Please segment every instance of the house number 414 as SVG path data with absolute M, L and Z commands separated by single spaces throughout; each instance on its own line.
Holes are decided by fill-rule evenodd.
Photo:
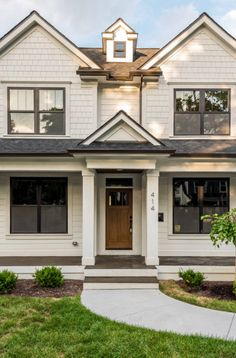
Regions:
M 150 196 L 151 196 L 151 210 L 154 211 L 155 209 L 155 202 L 154 197 L 155 199 L 155 194 L 153 191 Z

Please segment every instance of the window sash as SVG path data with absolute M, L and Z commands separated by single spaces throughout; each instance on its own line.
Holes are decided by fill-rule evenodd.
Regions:
M 191 135 L 230 135 L 231 119 L 231 90 L 227 88 L 216 88 L 218 89 L 210 88 L 201 89 L 197 88 L 191 88 L 185 89 L 180 88 L 178 89 L 174 89 L 174 135 L 184 135 L 182 136 Z M 205 91 L 228 91 L 228 111 L 205 111 Z M 176 105 L 177 93 L 179 91 L 200 91 L 199 107 L 199 111 L 177 111 Z M 184 121 L 184 116 L 199 115 L 200 119 L 200 128 L 199 133 L 185 133 L 177 132 L 177 117 L 182 115 L 182 121 Z M 228 124 L 227 129 L 220 130 L 220 126 L 218 133 L 214 133 L 214 129 L 218 127 L 216 125 L 212 130 L 205 127 L 205 116 L 210 115 L 215 115 L 213 114 L 220 115 L 224 115 L 222 116 L 228 115 Z
M 114 41 L 114 57 L 117 58 L 125 58 L 126 56 L 126 42 L 124 41 Z M 119 46 L 121 43 L 124 46 L 123 49 L 117 48 L 117 44 Z
M 65 88 L 49 87 L 9 87 L 8 90 L 8 133 L 12 135 L 31 135 L 35 134 L 44 136 L 47 135 L 65 135 Z M 10 90 L 34 90 L 34 110 L 11 110 L 10 105 Z M 39 105 L 39 96 L 40 90 L 59 90 L 63 91 L 63 109 L 55 111 L 46 110 L 40 110 Z M 15 114 L 19 113 L 23 114 L 30 113 L 34 115 L 34 131 L 30 132 L 13 132 L 12 129 L 11 118 L 11 114 Z M 62 123 L 62 131 L 57 133 L 45 133 L 40 130 L 40 114 L 60 114 L 63 116 Z
M 68 182 L 67 178 L 47 178 L 43 177 L 39 179 L 37 178 L 13 177 L 15 178 L 11 178 L 11 198 L 10 203 L 11 201 L 10 210 L 10 232 L 14 234 L 49 234 L 58 233 L 56 234 L 68 233 Z M 22 180 L 32 181 L 36 182 L 36 204 L 32 205 L 33 204 L 13 204 L 13 182 L 16 180 Z M 42 185 L 46 182 L 54 182 L 56 181 L 64 184 L 65 196 L 65 204 L 51 204 L 47 205 L 43 204 L 42 199 Z M 29 208 L 36 209 L 35 229 L 31 231 L 25 231 L 22 229 L 14 230 L 14 226 L 17 221 L 14 216 L 14 211 L 17 211 L 17 208 L 20 208 L 22 210 Z M 43 211 L 54 208 L 56 212 L 56 210 L 61 208 L 61 211 L 64 211 L 64 215 L 65 215 L 64 219 L 65 221 L 59 224 L 65 229 L 59 230 L 57 226 L 54 230 L 45 230 L 42 225 Z
M 214 211 L 219 213 L 228 212 L 230 204 L 229 201 L 229 193 L 230 183 L 229 178 L 195 178 L 197 179 L 191 178 L 183 178 L 173 178 L 172 189 L 173 187 L 173 233 L 177 235 L 190 234 L 207 234 L 204 223 L 201 219 L 201 216 L 205 215 L 207 210 Z M 176 197 L 175 196 L 175 182 L 180 180 L 190 182 L 196 180 L 200 182 L 201 186 L 204 186 L 206 182 L 214 181 L 218 181 L 220 185 L 220 181 L 225 181 L 227 184 L 226 201 L 226 205 L 209 206 L 208 202 L 204 204 L 204 197 L 206 200 L 207 196 L 204 195 L 202 201 L 197 201 L 197 204 L 187 205 L 176 205 L 175 202 Z M 177 225 L 175 218 L 176 218 L 175 212 L 176 213 L 178 209 L 184 211 L 184 209 L 190 209 L 189 212 L 192 210 L 198 212 L 198 216 L 194 226 L 200 228 L 194 231 L 192 230 L 182 232 L 177 230 L 176 224 Z M 185 215 L 190 215 L 189 213 Z M 183 218 L 183 214 L 182 215 Z

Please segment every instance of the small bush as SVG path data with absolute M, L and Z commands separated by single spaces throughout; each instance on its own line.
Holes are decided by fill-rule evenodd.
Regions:
M 193 288 L 200 287 L 202 283 L 205 278 L 203 274 L 201 272 L 195 271 L 191 269 L 189 269 L 185 271 L 181 270 L 179 272 L 179 277 L 182 278 L 186 285 L 187 285 Z
M 16 274 L 14 272 L 6 270 L 4 270 L 0 272 L 0 293 L 9 293 L 16 287 L 16 283 L 18 278 Z
M 236 296 L 236 279 L 233 283 L 233 286 L 232 291 L 235 296 Z
M 35 274 L 32 276 L 34 276 L 36 281 L 39 286 L 44 287 L 50 288 L 54 288 L 62 286 L 64 282 L 64 278 L 62 272 L 61 274 L 61 269 L 54 266 L 47 266 L 39 270 L 36 270 Z

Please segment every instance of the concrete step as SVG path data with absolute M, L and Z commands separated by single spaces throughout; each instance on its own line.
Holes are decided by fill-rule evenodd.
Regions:
M 83 288 L 88 290 L 103 289 L 158 289 L 159 287 L 158 281 L 156 277 L 136 277 L 130 276 L 122 277 L 98 277 L 94 276 L 96 277 L 85 277 Z
M 103 269 L 89 268 L 85 268 L 84 273 L 86 278 L 87 277 L 157 277 L 157 270 L 156 268 L 152 269 L 147 268 L 141 269 L 132 269 L 134 268 L 126 269 Z

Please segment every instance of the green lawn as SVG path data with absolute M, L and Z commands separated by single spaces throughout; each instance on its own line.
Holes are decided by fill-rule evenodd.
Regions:
M 196 305 L 209 308 L 223 311 L 234 312 L 236 313 L 236 301 L 224 300 L 215 299 L 207 297 L 197 295 L 197 294 L 187 292 L 182 288 L 178 285 L 178 283 L 172 280 L 169 280 L 165 281 L 161 281 L 160 284 L 160 290 L 167 295 L 185 302 Z M 235 355 L 236 357 L 236 352 Z
M 1 295 L 0 300 L 0 357 L 23 358 L 52 358 L 73 357 L 78 358 L 89 357 L 94 358 L 99 357 L 104 358 L 115 357 L 124 358 L 143 357 L 182 358 L 202 357 L 213 358 L 235 358 L 236 342 L 229 342 L 221 340 L 211 339 L 189 336 L 182 336 L 174 334 L 157 332 L 116 323 L 97 316 L 89 311 L 81 305 L 79 297 L 58 299 L 9 297 Z

